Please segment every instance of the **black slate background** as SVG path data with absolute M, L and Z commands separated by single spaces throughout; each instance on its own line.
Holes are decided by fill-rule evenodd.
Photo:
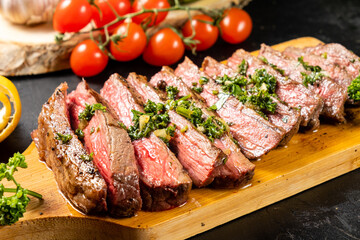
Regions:
M 191 239 L 355 239 L 360 239 L 360 171 L 359 169 L 292 197 L 267 207 L 196 236 Z M 306 36 L 313 36 L 325 42 L 339 42 L 360 56 L 360 0 L 354 0 L 254 0 L 245 8 L 253 18 L 254 27 L 251 36 L 243 43 L 236 45 L 231 45 L 219 40 L 213 48 L 194 56 L 187 52 L 188 56 L 196 63 L 200 65 L 204 57 L 209 55 L 219 60 L 223 60 L 229 57 L 235 49 L 242 48 L 249 51 L 258 49 L 262 42 L 270 45 L 296 38 Z M 23 108 L 21 121 L 10 137 L 0 144 L 0 161 L 4 162 L 16 151 L 23 152 L 31 142 L 30 132 L 37 127 L 37 117 L 43 104 L 61 82 L 67 81 L 72 91 L 80 80 L 69 70 L 35 76 L 11 77 L 19 91 Z M 157 72 L 160 68 L 148 66 L 140 59 L 128 63 L 111 62 L 101 75 L 86 79 L 94 89 L 99 90 L 103 83 L 111 73 L 117 72 L 125 76 L 132 70 L 149 77 Z M 186 226 L 177 226 L 181 228 L 186 228 Z

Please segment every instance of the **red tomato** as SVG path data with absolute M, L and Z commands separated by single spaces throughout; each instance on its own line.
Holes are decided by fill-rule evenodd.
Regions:
M 148 9 L 162 9 L 171 7 L 167 0 L 135 0 L 133 3 L 132 8 L 132 12 L 137 12 L 142 10 L 143 8 Z M 133 22 L 140 24 L 149 21 L 148 19 L 151 17 L 151 20 L 148 26 L 158 25 L 160 23 L 165 19 L 168 13 L 169 12 L 159 12 L 157 16 L 156 17 L 154 13 L 146 13 L 136 16 L 132 18 Z
M 92 10 L 90 5 L 87 0 L 63 0 L 58 3 L 53 16 L 53 28 L 57 31 L 62 33 L 67 32 L 76 32 L 80 30 L 84 27 L 90 22 L 92 14 Z
M 182 40 L 172 29 L 168 28 L 163 28 L 151 37 L 147 46 L 143 54 L 143 59 L 148 63 L 152 65 L 158 66 L 169 65 L 173 64 L 180 60 L 184 53 L 185 49 Z
M 116 19 L 116 16 L 112 9 L 113 8 L 117 13 L 117 14 L 121 16 L 130 13 L 131 8 L 131 4 L 129 0 L 95 0 L 94 4 L 95 3 L 99 8 L 101 12 L 100 14 L 99 10 L 94 6 L 92 6 L 93 12 L 93 19 L 95 23 L 96 27 L 101 27 L 107 24 Z M 121 24 L 120 21 L 119 23 L 112 25 L 109 29 L 109 31 L 111 31 Z
M 112 40 L 110 46 L 110 50 L 115 59 L 119 61 L 129 61 L 134 59 L 140 56 L 144 50 L 147 42 L 146 33 L 145 35 L 144 31 L 141 26 L 133 22 L 127 23 L 124 22 L 118 27 L 114 33 L 121 36 L 128 35 L 115 44 Z
M 70 64 L 71 68 L 76 75 L 84 77 L 88 77 L 96 75 L 103 71 L 106 66 L 108 62 L 108 56 L 103 52 L 99 48 L 95 42 L 89 39 L 87 39 L 77 45 L 73 50 L 70 57 Z
M 188 37 L 192 35 L 192 28 L 191 26 L 192 24 L 195 30 L 195 35 L 194 40 L 198 40 L 200 43 L 196 44 L 196 50 L 198 51 L 202 51 L 207 49 L 214 45 L 217 39 L 219 31 L 217 27 L 211 24 L 198 21 L 199 20 L 210 22 L 214 22 L 212 18 L 206 15 L 202 14 L 203 15 L 198 15 L 193 17 L 192 23 L 191 25 L 189 19 L 185 24 L 182 29 L 182 33 L 184 37 Z M 186 48 L 189 49 L 188 45 Z
M 252 30 L 252 22 L 251 18 L 248 13 L 241 9 L 236 8 L 232 8 L 227 10 L 224 12 L 224 17 L 220 23 L 220 27 L 222 32 L 222 37 L 225 41 L 229 43 L 236 44 L 242 42 L 248 38 Z

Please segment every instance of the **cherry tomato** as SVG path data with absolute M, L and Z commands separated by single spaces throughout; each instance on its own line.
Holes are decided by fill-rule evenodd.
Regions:
M 96 75 L 103 71 L 106 66 L 108 62 L 108 56 L 103 52 L 100 49 L 94 41 L 87 39 L 77 45 L 73 50 L 70 57 L 70 64 L 71 68 L 76 75 L 84 77 L 87 77 Z
M 251 18 L 248 13 L 241 9 L 236 8 L 232 8 L 227 10 L 224 12 L 224 17 L 220 23 L 220 26 L 222 33 L 221 37 L 227 42 L 229 43 L 236 44 L 242 42 L 248 38 L 252 30 L 252 22 Z
M 131 8 L 131 4 L 129 0 L 95 0 L 94 4 L 100 8 L 101 14 L 99 11 L 95 6 L 92 6 L 93 12 L 93 13 L 92 17 L 96 26 L 97 27 L 101 27 L 107 24 L 116 19 L 116 15 L 113 11 L 114 9 L 117 13 L 117 14 L 121 16 L 130 13 Z M 121 24 L 121 22 L 118 23 L 113 25 L 109 28 L 109 31 L 111 31 Z
M 91 20 L 92 12 L 91 6 L 87 0 L 63 0 L 58 3 L 53 16 L 53 28 L 57 31 L 62 33 L 67 32 L 76 32 L 80 30 L 86 26 Z
M 140 56 L 144 50 L 147 42 L 146 33 L 145 35 L 144 31 L 141 26 L 133 22 L 127 23 L 124 22 L 118 27 L 114 33 L 119 35 L 124 36 L 127 32 L 127 36 L 115 44 L 112 40 L 110 44 L 110 49 L 111 53 L 115 58 L 116 60 L 121 61 L 129 61 L 134 59 Z
M 132 8 L 132 12 L 137 12 L 142 10 L 143 8 L 148 9 L 160 9 L 169 8 L 170 6 L 169 2 L 166 0 L 135 0 L 133 3 Z M 151 20 L 148 26 L 158 25 L 160 23 L 165 19 L 168 13 L 169 12 L 159 12 L 156 17 L 154 13 L 146 13 L 136 16 L 132 18 L 133 22 L 140 24 L 146 22 L 151 18 Z
M 193 17 L 191 24 L 189 20 L 186 22 L 182 29 L 182 33 L 184 37 L 188 37 L 192 35 L 192 29 L 191 25 L 193 25 L 195 32 L 194 40 L 198 40 L 200 43 L 196 44 L 196 50 L 198 51 L 202 51 L 207 49 L 214 45 L 218 37 L 219 31 L 217 27 L 212 25 L 212 24 L 202 22 L 202 21 L 213 22 L 212 18 L 206 15 L 202 14 L 203 15 L 198 15 Z M 188 45 L 186 48 L 189 49 Z
M 185 49 L 184 45 L 181 38 L 170 28 L 163 28 L 151 37 L 147 46 L 143 54 L 143 59 L 148 63 L 152 65 L 158 66 L 169 65 L 173 64 L 180 60 L 184 53 Z

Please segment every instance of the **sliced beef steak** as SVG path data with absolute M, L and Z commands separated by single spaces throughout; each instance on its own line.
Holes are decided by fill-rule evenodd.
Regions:
M 173 208 L 186 202 L 190 191 L 192 183 L 190 178 L 176 157 L 168 148 L 165 143 L 153 134 L 146 138 L 142 138 L 132 142 L 134 148 L 141 181 L 140 184 L 144 210 L 153 211 L 159 211 Z M 117 74 L 113 74 L 105 83 L 101 90 L 101 94 L 109 103 L 115 111 L 120 121 L 124 123 L 127 128 L 132 124 L 132 109 L 143 112 L 143 110 L 139 103 L 139 99 L 131 92 L 124 79 Z
M 220 139 L 214 139 L 214 145 L 221 150 L 227 155 L 227 159 L 226 163 L 221 165 L 213 171 L 214 180 L 212 184 L 214 187 L 229 188 L 235 187 L 246 184 L 252 177 L 254 173 L 255 165 L 250 162 L 241 152 L 240 148 L 234 143 L 231 137 L 227 132 Z M 205 118 L 213 116 L 217 117 L 210 111 L 208 111 L 205 104 L 193 94 L 189 87 L 187 87 L 181 79 L 175 75 L 172 69 L 168 67 L 163 67 L 163 69 L 151 78 L 150 83 L 152 86 L 164 90 L 166 86 L 173 86 L 179 89 L 178 97 L 191 96 L 190 100 L 195 104 L 195 106 L 201 109 Z
M 193 82 L 197 83 L 202 76 L 209 78 L 209 82 L 203 86 L 203 90 L 200 94 L 205 101 L 207 106 L 211 106 L 219 101 L 220 97 L 225 100 L 221 108 L 216 111 L 219 116 L 228 123 L 230 123 L 230 132 L 234 138 L 238 141 L 241 149 L 246 157 L 251 159 L 255 159 L 265 154 L 277 146 L 280 142 L 284 133 L 282 129 L 280 134 L 279 129 L 264 119 L 251 109 L 247 108 L 234 97 L 225 95 L 214 95 L 213 90 L 221 92 L 221 88 L 215 83 L 216 82 L 199 69 L 190 59 L 186 58 L 183 63 L 179 64 L 175 72 L 177 76 L 181 77 L 183 81 L 188 87 L 192 87 Z
M 317 55 L 321 55 L 326 56 L 327 61 L 330 63 L 336 64 L 340 66 L 345 68 L 348 73 L 351 77 L 353 79 L 359 76 L 360 66 L 360 58 L 356 54 L 351 51 L 347 49 L 342 45 L 337 43 L 329 43 L 329 44 L 322 45 L 324 44 L 319 44 L 318 46 L 314 47 L 309 47 L 304 49 L 306 52 L 311 53 Z
M 328 77 L 324 76 L 321 80 L 316 81 L 313 85 L 308 84 L 308 88 L 321 97 L 324 102 L 324 107 L 321 114 L 328 118 L 341 122 L 345 122 L 344 113 L 344 105 L 347 98 L 347 94 L 346 89 L 337 84 Z M 266 58 L 269 62 L 284 70 L 285 75 L 299 83 L 303 83 L 303 77 L 302 73 L 305 74 L 310 75 L 310 72 L 305 69 L 297 60 L 291 59 L 285 56 L 280 52 L 275 50 L 268 46 L 262 44 L 261 46 L 260 55 Z
M 284 130 L 285 133 L 281 142 L 280 145 L 285 145 L 292 137 L 298 131 L 300 123 L 300 114 L 296 111 L 287 106 L 277 99 L 272 96 L 272 101 L 276 102 L 277 106 L 274 113 L 265 113 L 268 121 L 278 127 Z M 226 75 L 230 77 L 234 77 L 238 75 L 238 72 L 231 68 L 223 64 L 222 64 L 211 58 L 208 58 L 206 61 L 207 63 L 204 68 L 204 72 L 210 76 L 215 79 L 218 76 L 222 76 Z
M 119 126 L 118 122 L 114 117 L 112 110 L 102 98 L 96 92 L 89 88 L 85 81 L 79 83 L 76 90 L 69 94 L 67 102 L 74 129 L 79 129 L 79 114 L 85 110 L 86 104 L 90 105 L 100 103 L 107 108 L 104 112 L 98 109 L 88 123 L 83 129 L 84 135 L 84 142 L 87 149 L 88 153 L 93 153 L 93 161 L 99 170 L 106 182 L 108 187 L 108 202 L 110 214 L 114 216 L 131 216 L 141 209 L 141 200 L 139 182 L 139 175 L 136 163 L 134 151 L 130 138 L 125 130 Z
M 244 59 L 248 65 L 247 76 L 255 73 L 256 69 L 266 69 L 267 72 L 275 77 L 277 81 L 277 84 L 275 92 L 278 96 L 280 100 L 285 102 L 291 107 L 296 109 L 300 108 L 301 122 L 301 126 L 306 127 L 310 127 L 317 128 L 319 125 L 319 116 L 321 111 L 323 107 L 323 103 L 321 99 L 311 91 L 301 84 L 298 83 L 281 75 L 281 74 L 265 63 L 258 58 L 243 50 L 239 49 L 228 59 L 227 63 L 232 69 L 237 71 L 239 68 L 239 66 Z M 293 128 L 294 133 L 297 128 Z
M 294 59 L 298 59 L 299 57 L 303 57 L 303 60 L 311 65 L 321 67 L 325 74 L 335 81 L 338 84 L 344 88 L 346 88 L 351 84 L 352 78 L 343 67 L 331 61 L 330 62 L 326 56 L 326 58 L 321 56 L 306 52 L 305 50 L 299 48 L 293 47 L 287 47 L 283 52 L 284 55 Z
M 83 145 L 71 128 L 66 102 L 67 90 L 67 84 L 65 83 L 58 87 L 50 98 L 43 106 L 38 119 L 38 129 L 32 132 L 32 137 L 35 143 L 39 153 L 40 160 L 45 161 L 48 167 L 52 169 L 57 183 L 60 190 L 63 194 L 77 209 L 86 214 L 91 214 L 107 211 L 106 199 L 107 193 L 106 184 L 92 161 L 85 161 L 81 158 L 87 154 Z M 71 139 L 65 143 L 58 139 L 58 134 L 63 134 L 70 135 Z
M 226 155 L 221 150 L 214 146 L 212 142 L 202 133 L 197 130 L 189 121 L 177 113 L 173 110 L 168 111 L 171 123 L 176 125 L 175 133 L 174 137 L 170 140 L 170 144 L 171 148 L 175 153 L 181 163 L 187 171 L 193 182 L 198 187 L 202 187 L 208 185 L 213 181 L 214 177 L 213 173 L 215 169 L 221 166 L 226 158 Z M 166 99 L 163 94 L 149 85 L 145 77 L 138 75 L 134 73 L 130 73 L 127 81 L 132 89 L 137 92 L 142 101 L 143 104 L 149 100 L 158 103 L 163 103 Z M 186 131 L 182 132 L 181 129 L 186 129 Z

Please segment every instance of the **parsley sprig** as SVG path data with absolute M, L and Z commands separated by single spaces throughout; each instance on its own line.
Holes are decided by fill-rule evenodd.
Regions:
M 349 99 L 351 99 L 355 101 L 360 101 L 360 73 L 351 83 L 348 87 L 347 91 L 348 93 Z
M 1 182 L 0 185 L 0 225 L 10 225 L 18 221 L 23 215 L 26 211 L 26 207 L 30 200 L 29 195 L 37 198 L 42 200 L 42 195 L 38 193 L 32 191 L 21 187 L 21 186 L 15 179 L 13 175 L 20 168 L 27 168 L 27 164 L 25 161 L 25 156 L 19 153 L 15 153 L 9 160 L 7 164 L 3 163 L 0 164 L 0 181 L 5 180 L 13 182 L 16 186 L 16 188 L 5 188 Z M 5 196 L 4 193 L 7 192 L 16 193 L 11 196 Z

